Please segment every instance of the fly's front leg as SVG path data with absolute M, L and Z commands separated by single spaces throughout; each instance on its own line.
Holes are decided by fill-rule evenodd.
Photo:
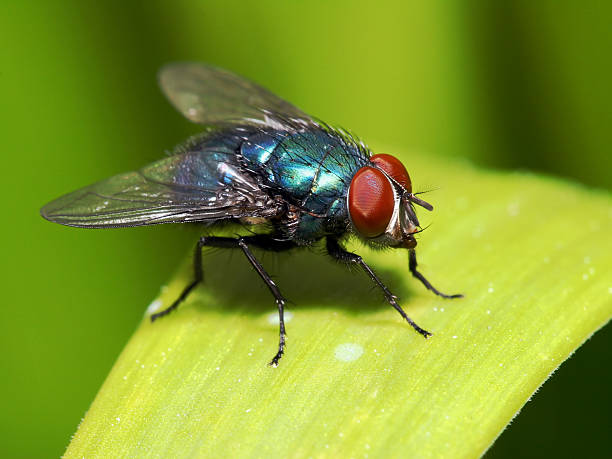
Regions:
M 417 263 L 416 254 L 414 249 L 409 249 L 409 268 L 412 275 L 421 281 L 426 288 L 430 290 L 437 295 L 447 299 L 460 298 L 464 296 L 462 294 L 458 294 L 448 295 L 441 292 L 434 287 L 417 269 Z
M 376 275 L 373 271 L 363 260 L 360 256 L 354 253 L 346 251 L 343 247 L 341 247 L 337 240 L 329 237 L 326 239 L 327 245 L 327 250 L 330 256 L 339 261 L 348 264 L 355 264 L 360 266 L 377 286 L 382 290 L 386 300 L 393 308 L 397 310 L 400 314 L 418 333 L 427 338 L 432 334 L 423 329 L 409 317 L 397 302 L 397 297 L 390 292 L 390 291 Z

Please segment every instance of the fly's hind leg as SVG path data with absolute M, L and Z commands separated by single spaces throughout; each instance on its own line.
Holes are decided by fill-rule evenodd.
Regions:
M 194 280 L 185 287 L 177 299 L 167 308 L 157 313 L 151 315 L 151 321 L 153 322 L 159 318 L 169 314 L 176 309 L 186 298 L 189 294 L 199 283 L 203 281 L 202 256 L 202 248 L 209 244 L 211 237 L 201 237 L 195 247 L 193 263 L 194 275 Z

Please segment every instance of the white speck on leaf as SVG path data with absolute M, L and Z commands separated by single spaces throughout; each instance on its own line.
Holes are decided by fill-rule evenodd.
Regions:
M 334 351 L 334 355 L 336 359 L 341 361 L 346 362 L 354 361 L 358 359 L 363 355 L 364 351 L 363 347 L 361 345 L 354 343 L 344 343 L 337 346 Z
M 150 303 L 150 304 L 147 308 L 146 312 L 149 316 L 150 315 L 158 311 L 162 308 L 163 302 L 159 299 L 157 299 Z
M 520 212 L 520 206 L 518 202 L 511 202 L 507 207 L 507 211 L 509 216 L 514 217 L 518 216 Z
M 278 325 L 279 323 L 279 318 L 277 313 L 272 313 L 268 315 L 267 319 L 268 323 L 274 325 Z M 290 311 L 286 310 L 284 312 L 284 322 L 287 323 L 291 321 L 293 317 L 293 315 Z

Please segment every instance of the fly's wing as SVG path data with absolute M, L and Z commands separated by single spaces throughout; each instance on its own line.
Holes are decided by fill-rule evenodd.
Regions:
M 283 100 L 262 87 L 225 70 L 198 63 L 185 62 L 166 65 L 159 71 L 159 83 L 164 93 L 177 110 L 192 122 L 207 125 L 216 125 L 226 123 L 234 123 L 258 125 L 277 125 L 278 121 L 272 119 L 276 116 L 307 122 L 312 119 L 293 105 Z
M 92 228 L 125 227 L 166 223 L 205 222 L 250 216 L 255 217 L 272 217 L 281 211 L 271 198 L 227 155 L 220 157 L 218 152 L 205 150 L 200 152 L 190 152 L 169 157 L 154 163 L 136 172 L 121 174 L 71 193 L 49 203 L 41 209 L 41 215 L 50 221 L 69 226 Z

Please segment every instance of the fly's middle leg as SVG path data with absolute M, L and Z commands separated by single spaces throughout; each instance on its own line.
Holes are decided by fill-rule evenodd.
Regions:
M 251 264 L 265 283 L 274 297 L 277 305 L 279 316 L 279 340 L 278 351 L 269 363 L 270 366 L 277 367 L 280 360 L 284 353 L 286 336 L 284 320 L 284 308 L 286 301 L 279 289 L 269 275 L 264 269 L 260 262 L 253 255 L 245 241 L 248 238 L 241 238 L 237 240 L 239 246 Z
M 151 316 L 152 321 L 168 314 L 177 308 L 185 299 L 188 295 L 203 279 L 202 256 L 202 249 L 207 246 L 221 248 L 240 248 L 248 260 L 267 286 L 275 299 L 279 315 L 279 343 L 277 352 L 269 364 L 276 367 L 284 353 L 286 336 L 284 320 L 284 308 L 286 301 L 279 289 L 266 271 L 250 250 L 249 246 L 254 246 L 265 250 L 278 252 L 287 250 L 295 247 L 295 243 L 287 241 L 279 241 L 267 235 L 256 235 L 252 236 L 233 238 L 212 236 L 200 238 L 195 248 L 194 261 L 194 280 L 187 286 L 176 300 L 167 308 Z

